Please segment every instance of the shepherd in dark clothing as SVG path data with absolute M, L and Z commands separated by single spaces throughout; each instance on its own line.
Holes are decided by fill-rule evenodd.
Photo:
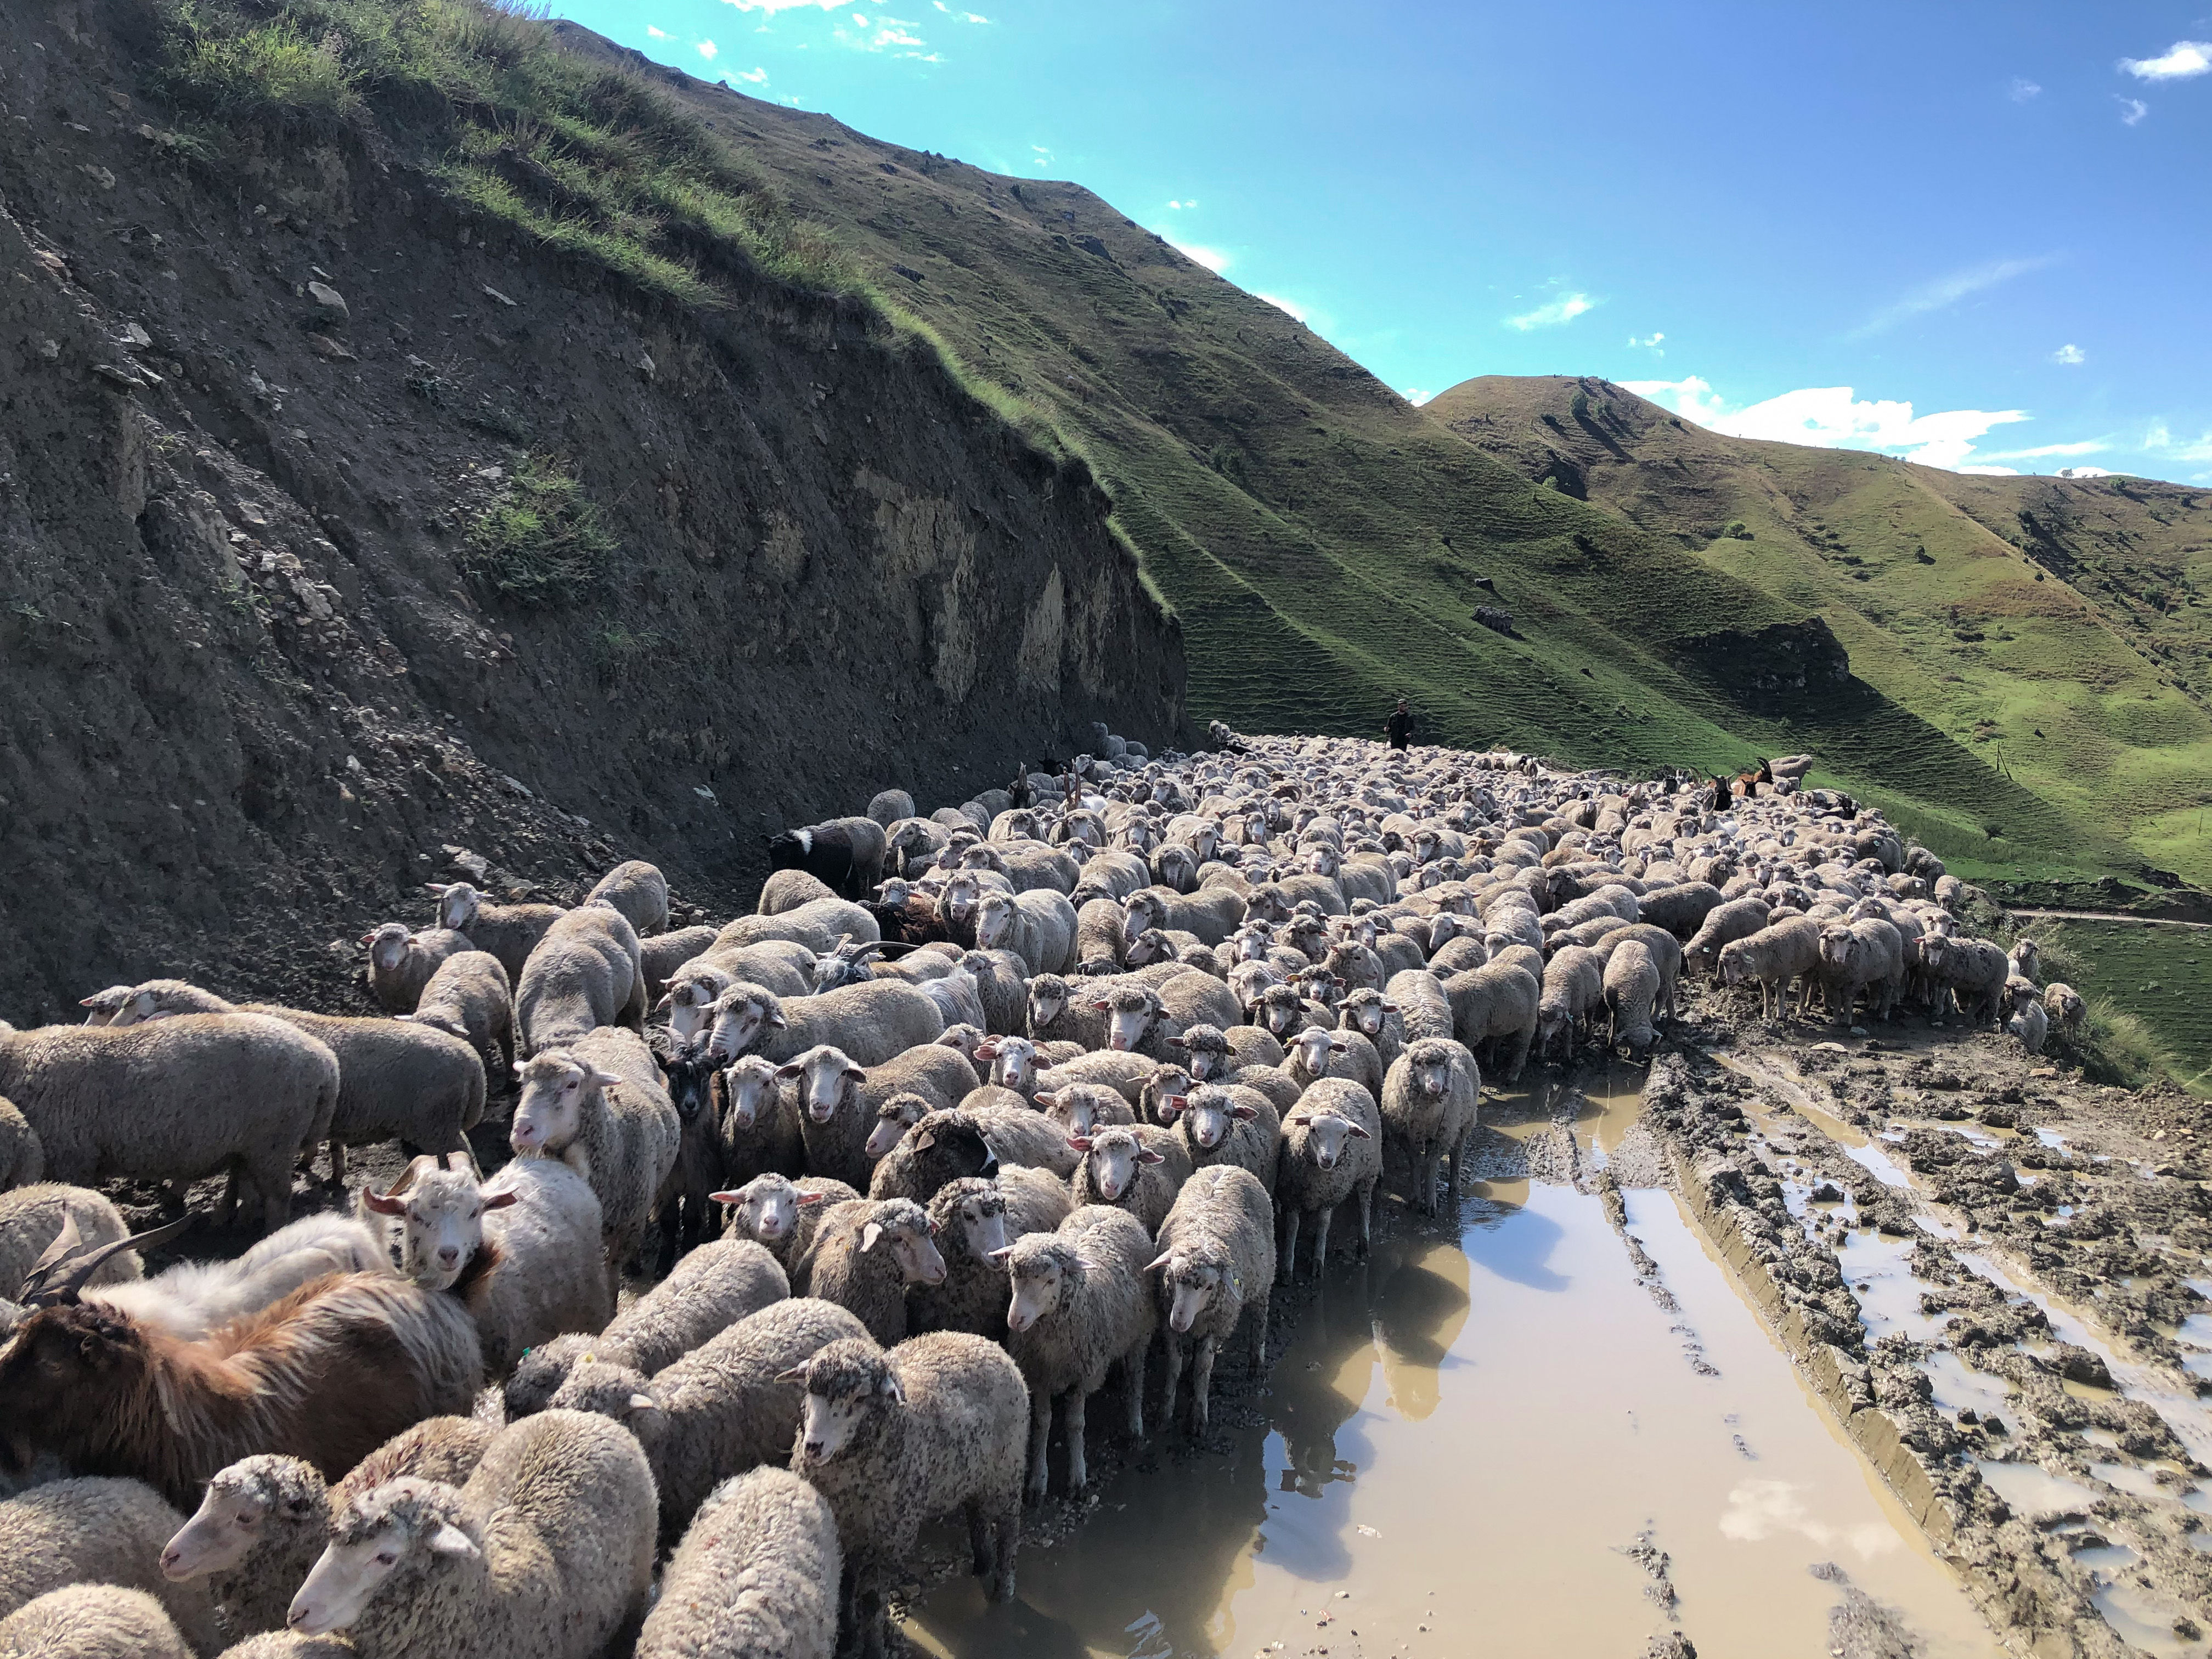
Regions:
M 1396 750 L 1407 750 L 1413 732 L 1413 720 L 1406 698 L 1400 697 L 1395 711 L 1386 721 L 1386 734 L 1390 746 Z

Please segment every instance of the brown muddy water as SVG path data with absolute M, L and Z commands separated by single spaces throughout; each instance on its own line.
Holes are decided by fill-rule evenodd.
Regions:
M 1991 1659 L 2001 1652 L 1952 1576 L 1834 1425 L 1667 1189 L 1626 1192 L 1628 1224 L 1679 1309 L 1659 1305 L 1596 1197 L 1571 1187 L 1518 1178 L 1478 1183 L 1453 1224 L 1420 1227 L 1398 1216 L 1366 1265 L 1344 1259 L 1304 1300 L 1254 1420 L 1204 1454 L 1159 1441 L 1132 1458 L 1066 1542 L 1023 1552 L 1017 1601 L 992 1608 L 964 1577 L 933 1590 L 912 1609 L 906 1632 L 923 1650 L 951 1659 L 1288 1656 L 1429 1659 L 1500 1650 L 1627 1659 L 1651 1637 L 1680 1629 L 1704 1659 L 1762 1659 L 1836 1651 L 1830 1620 L 1850 1583 L 1888 1610 L 1931 1659 Z M 1639 1073 L 1588 1078 L 1573 1132 L 1585 1164 L 1602 1163 L 1633 1122 Z M 1550 1112 L 1521 1090 L 1485 1099 L 1485 1118 L 1516 1139 L 1546 1132 Z

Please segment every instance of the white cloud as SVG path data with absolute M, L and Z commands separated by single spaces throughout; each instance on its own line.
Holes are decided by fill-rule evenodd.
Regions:
M 2143 100 L 2119 97 L 2117 100 L 2121 105 L 2120 118 L 2124 125 L 2131 127 L 2140 123 L 2148 115 L 2148 106 Z
M 1200 246 L 1180 243 L 1170 239 L 1170 245 L 1188 258 L 1216 274 L 1224 270 L 1231 262 L 1230 255 L 1218 251 Z
M 1666 337 L 1663 332 L 1655 331 L 1650 336 L 1640 339 L 1632 335 L 1626 343 L 1632 349 L 1650 349 L 1655 356 L 1663 358 L 1665 354 L 1662 345 Z
M 1538 328 L 1565 325 L 1595 307 L 1599 302 L 1579 292 L 1565 295 L 1528 312 L 1504 319 L 1504 325 L 1526 332 Z
M 1844 447 L 1898 453 L 1905 459 L 1955 471 L 1962 470 L 1977 441 L 1994 427 L 2028 420 L 2026 411 L 1960 410 L 1916 416 L 1909 401 L 1856 399 L 1852 387 L 1808 388 L 1790 392 L 1732 412 L 1702 377 L 1689 376 L 1679 381 L 1626 381 L 1626 388 L 1671 408 L 1677 414 L 1725 435 L 1796 443 L 1820 447 Z
M 1985 458 L 1993 460 L 2045 459 L 2049 457 L 2081 455 L 2102 452 L 2111 447 L 2105 440 L 2092 440 L 2075 442 L 2052 444 L 2005 452 L 1992 453 Z
M 2160 453 L 2174 459 L 2191 462 L 2212 461 L 2212 432 L 2207 432 L 2193 442 L 2185 441 L 2177 443 L 2165 422 L 2159 422 L 2152 427 L 2142 441 L 2142 449 Z
M 1285 313 L 1302 325 L 1309 321 L 1307 310 L 1291 301 L 1265 292 L 1256 292 L 1255 297 Z
M 764 84 L 769 78 L 768 72 L 761 66 L 750 71 L 738 71 L 731 78 L 756 85 Z
M 718 48 L 714 41 L 709 39 L 697 42 L 696 49 L 702 58 L 711 61 L 718 55 Z
M 647 33 L 650 38 L 664 40 L 672 38 L 668 33 L 651 25 L 647 25 Z
M 971 24 L 988 24 L 990 19 L 971 12 L 958 10 L 947 4 L 945 0 L 933 0 L 937 10 L 958 21 Z
M 2039 84 L 2024 77 L 2014 77 L 2009 84 L 2008 95 L 2014 101 L 2025 103 L 2039 95 L 2043 89 Z
M 1171 200 L 1166 204 L 1170 210 L 1194 210 L 1199 205 L 1195 200 Z
M 2017 468 L 1997 465 L 1960 465 L 1951 470 L 1961 475 L 1972 476 L 2017 477 L 2021 475 Z
M 2052 354 L 2051 361 L 2061 365 L 2079 365 L 2086 362 L 2086 356 L 2078 345 L 2070 343 L 2063 345 Z
M 2149 59 L 2121 59 L 2118 67 L 2125 72 L 2145 81 L 2163 81 L 2190 78 L 2212 71 L 2212 42 L 2179 40 L 2160 56 Z
M 1879 333 L 1912 318 L 1946 308 L 1963 299 L 2054 263 L 2056 255 L 2021 259 L 2002 259 L 1947 275 L 1911 291 L 1870 318 L 1847 337 L 1856 338 Z
M 1728 1507 L 1718 1522 L 1723 1536 L 1733 1541 L 1756 1542 L 1782 1534 L 1798 1533 L 1824 1550 L 1844 1544 L 1865 1560 L 1886 1554 L 1900 1547 L 1895 1530 L 1880 1521 L 1844 1528 L 1815 1519 L 1801 1494 L 1810 1489 L 1801 1485 L 1769 1479 L 1743 1481 L 1729 1494 Z
M 1432 400 L 1437 394 L 1432 392 L 1414 388 L 1405 388 L 1401 394 L 1414 406 L 1421 406 Z

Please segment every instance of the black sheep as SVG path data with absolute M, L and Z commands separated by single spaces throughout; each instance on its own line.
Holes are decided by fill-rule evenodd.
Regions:
M 779 833 L 767 841 L 771 870 L 799 869 L 811 874 L 844 898 L 857 901 L 871 894 L 882 879 L 888 848 L 883 829 L 867 818 L 842 818 Z
M 688 1041 L 655 1025 L 648 1034 L 656 1060 L 666 1078 L 670 1097 L 678 1115 L 681 1128 L 678 1156 L 660 1207 L 661 1245 L 660 1271 L 666 1272 L 680 1256 L 713 1236 L 720 1225 L 720 1214 L 708 1195 L 723 1184 L 724 1166 L 714 1085 L 720 1066 L 713 1051 L 710 1031 L 702 1031 Z

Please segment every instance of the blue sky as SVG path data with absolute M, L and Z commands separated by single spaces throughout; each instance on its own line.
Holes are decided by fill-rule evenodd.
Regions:
M 1589 0 L 1571 9 L 1415 0 L 1395 6 L 1010 0 L 556 0 L 555 11 L 703 77 L 836 118 L 873 136 L 1016 175 L 1076 180 L 1310 325 L 1392 386 L 1419 398 L 1477 374 L 1593 374 L 1626 383 L 1723 431 L 1872 448 L 1967 470 L 2100 469 L 2212 483 L 2212 11 L 2128 0 L 1859 0 L 1845 7 L 1703 0 Z

